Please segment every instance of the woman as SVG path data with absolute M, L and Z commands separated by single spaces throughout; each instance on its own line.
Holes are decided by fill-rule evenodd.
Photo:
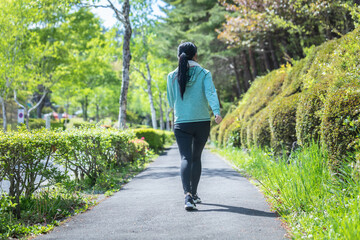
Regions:
M 216 91 L 213 83 L 211 73 L 207 70 L 201 67 L 197 62 L 197 48 L 192 42 L 186 42 L 179 45 L 178 50 L 178 57 L 179 61 L 178 68 L 168 75 L 167 84 L 167 96 L 170 107 L 174 109 L 174 131 L 181 157 L 181 178 L 185 196 L 185 210 L 196 210 L 196 203 L 202 202 L 197 193 L 197 189 L 201 173 L 201 155 L 209 135 L 210 127 L 210 123 L 209 104 L 215 117 L 215 121 L 218 125 L 222 120 L 220 113 L 220 106 Z

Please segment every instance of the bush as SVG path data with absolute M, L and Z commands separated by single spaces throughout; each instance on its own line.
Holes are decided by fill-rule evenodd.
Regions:
M 345 86 L 339 89 L 335 89 L 334 91 L 330 92 L 328 98 L 326 99 L 321 128 L 321 140 L 323 144 L 327 146 L 330 156 L 332 164 L 338 165 L 339 161 L 345 160 L 347 152 L 353 151 L 354 142 L 359 132 L 360 126 L 360 88 L 359 83 L 355 85 Z
M 33 130 L 34 129 L 38 129 L 45 128 L 46 124 L 46 123 L 44 119 L 34 119 L 30 118 L 29 121 L 29 129 Z
M 62 147 L 66 145 L 66 141 L 59 133 L 42 129 L 29 132 L 23 128 L 19 128 L 19 132 L 11 132 L 0 135 L 0 167 L 1 173 L 0 175 L 8 179 L 10 183 L 9 196 L 15 199 L 16 207 L 15 212 L 17 217 L 20 218 L 20 208 L 19 203 L 21 195 L 29 196 L 33 193 L 46 181 L 50 183 L 62 176 L 62 173 L 58 171 L 51 161 L 51 160 L 55 155 L 56 148 Z
M 74 122 L 72 126 L 75 128 L 82 128 L 86 127 L 91 128 L 95 127 L 95 124 L 93 123 L 82 121 L 80 122 Z
M 296 114 L 296 132 L 297 140 L 298 144 L 303 146 L 313 140 L 320 140 L 320 134 L 321 116 L 324 105 L 324 101 L 326 93 L 326 86 L 322 84 L 318 84 L 313 87 L 301 95 L 298 106 Z
M 149 143 L 150 148 L 157 152 L 163 148 L 164 146 L 165 140 L 161 131 L 154 129 L 149 128 L 147 129 L 135 129 L 133 130 L 137 138 L 142 139 L 140 138 L 144 138 L 145 141 Z
M 129 132 L 100 128 L 81 128 L 75 130 L 64 132 L 63 135 L 67 140 L 67 144 L 65 147 L 58 149 L 59 153 L 58 161 L 74 172 L 76 178 L 87 176 L 90 181 L 90 185 L 95 185 L 97 179 L 102 172 L 113 164 L 120 167 L 124 163 L 134 161 L 130 158 L 134 149 L 131 146 L 130 141 L 134 136 Z
M 296 132 L 295 128 L 296 124 L 296 110 L 299 98 L 299 93 L 286 98 L 282 98 L 276 102 L 271 106 L 269 118 L 271 135 L 271 147 L 277 152 L 281 152 L 283 148 L 288 151 L 290 150 L 292 145 L 296 140 Z
M 42 119 L 29 119 L 29 129 L 33 130 L 34 129 L 38 129 L 45 128 L 46 126 L 46 120 Z M 65 130 L 65 127 L 64 122 L 60 122 L 55 120 L 51 120 L 50 123 L 50 128 L 54 130 L 60 128 L 61 130 Z
M 172 145 L 174 143 L 175 139 L 175 137 L 174 132 L 170 131 L 163 130 L 159 130 L 162 131 L 164 142 L 163 140 L 164 145 Z
M 258 113 L 254 116 L 254 122 L 252 126 L 251 125 L 252 131 L 254 144 L 258 146 L 263 147 L 270 146 L 271 140 L 271 135 L 269 119 L 269 106 Z

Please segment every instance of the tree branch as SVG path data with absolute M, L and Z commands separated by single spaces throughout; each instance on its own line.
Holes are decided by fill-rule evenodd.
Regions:
M 110 0 L 106 0 L 109 2 L 110 6 L 110 9 L 111 7 L 114 11 L 118 20 L 124 24 L 126 24 L 125 18 L 123 14 L 116 8 Z
M 43 95 L 37 104 L 28 110 L 28 114 L 29 113 L 33 110 L 37 108 L 46 96 L 48 92 L 46 89 Z
M 14 90 L 14 99 L 15 101 L 21 108 L 25 109 L 25 107 L 21 104 L 18 102 L 17 97 L 16 90 Z
M 138 68 L 134 66 L 134 68 L 137 72 L 141 74 L 141 75 L 142 76 L 147 83 L 149 81 L 146 77 L 144 73 Z

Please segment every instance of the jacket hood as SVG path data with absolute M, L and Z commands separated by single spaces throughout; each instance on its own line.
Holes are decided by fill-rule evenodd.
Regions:
M 189 71 L 190 77 L 189 81 L 187 82 L 186 86 L 192 86 L 195 82 L 198 76 L 201 72 L 202 71 L 196 71 L 197 67 L 198 67 L 202 68 L 201 67 L 197 62 L 190 60 L 188 62 L 190 67 Z

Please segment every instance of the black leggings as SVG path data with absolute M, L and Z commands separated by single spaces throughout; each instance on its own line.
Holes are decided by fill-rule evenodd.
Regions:
M 208 138 L 210 130 L 210 121 L 205 121 L 203 122 L 179 123 L 174 125 L 174 131 L 179 150 L 181 157 L 181 177 L 184 191 L 185 195 L 189 191 L 192 195 L 197 193 L 197 189 L 201 174 L 201 155 Z

